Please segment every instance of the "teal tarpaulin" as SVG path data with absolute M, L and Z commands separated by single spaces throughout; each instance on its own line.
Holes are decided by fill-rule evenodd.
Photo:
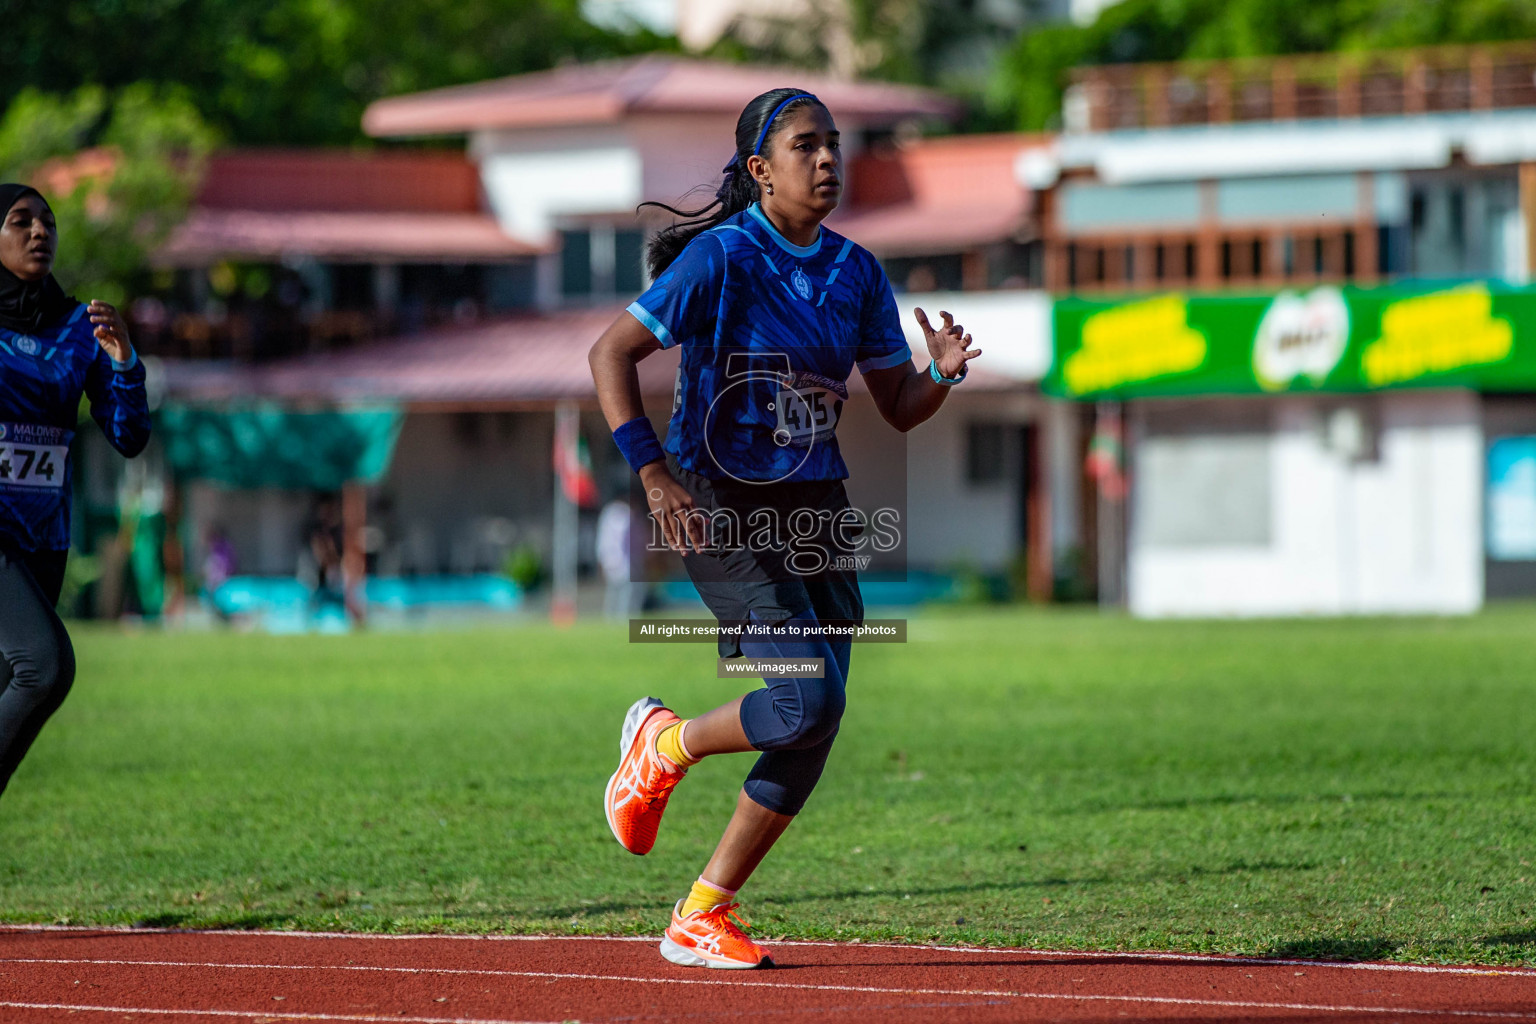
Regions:
M 377 484 L 388 470 L 405 413 L 397 406 L 382 404 L 323 411 L 296 411 L 273 405 L 223 409 L 167 404 L 157 413 L 157 432 L 175 476 L 182 480 L 209 480 L 244 489 L 265 487 L 334 491 L 351 482 Z

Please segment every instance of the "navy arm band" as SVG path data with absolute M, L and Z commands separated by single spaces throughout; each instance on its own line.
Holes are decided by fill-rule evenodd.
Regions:
M 638 473 L 644 465 L 665 458 L 665 454 L 649 419 L 643 415 L 622 424 L 612 432 L 614 440 L 624 458 L 632 470 Z

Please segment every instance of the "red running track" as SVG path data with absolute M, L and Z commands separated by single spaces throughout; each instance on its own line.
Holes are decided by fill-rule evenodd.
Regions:
M 135 1022 L 142 1024 L 320 1021 L 426 1024 L 522 1024 L 554 1022 L 880 1022 L 1157 1021 L 1180 1020 L 1378 1022 L 1536 1021 L 1536 971 L 1185 956 L 1176 954 L 1061 953 L 988 948 L 816 943 L 772 943 L 778 969 L 742 972 L 679 968 L 663 960 L 650 939 L 320 935 L 308 933 L 115 930 L 0 926 L 0 1022 L 20 1024 Z

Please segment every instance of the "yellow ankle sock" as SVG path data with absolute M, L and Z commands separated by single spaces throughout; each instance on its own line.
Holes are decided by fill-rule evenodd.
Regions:
M 723 903 L 731 902 L 736 894 L 736 890 L 727 890 L 717 887 L 700 876 L 693 886 L 679 913 L 682 918 L 698 910 L 708 910 Z
M 685 769 L 697 763 L 699 759 L 691 756 L 683 744 L 683 726 L 688 723 L 684 721 L 667 728 L 658 735 L 656 742 L 656 751 L 679 768 Z

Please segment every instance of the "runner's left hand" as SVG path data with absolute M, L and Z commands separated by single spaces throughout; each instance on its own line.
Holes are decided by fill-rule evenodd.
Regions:
M 965 363 L 981 354 L 981 349 L 970 349 L 972 338 L 962 327 L 954 323 L 952 315 L 946 311 L 939 311 L 945 327 L 935 331 L 922 308 L 915 308 L 914 313 L 924 333 L 927 349 L 942 375 L 952 378 L 958 375 Z
M 91 322 L 95 325 L 93 333 L 101 348 L 113 359 L 119 363 L 131 362 L 133 351 L 125 321 L 116 308 L 109 304 L 99 300 L 92 300 L 88 306 Z

